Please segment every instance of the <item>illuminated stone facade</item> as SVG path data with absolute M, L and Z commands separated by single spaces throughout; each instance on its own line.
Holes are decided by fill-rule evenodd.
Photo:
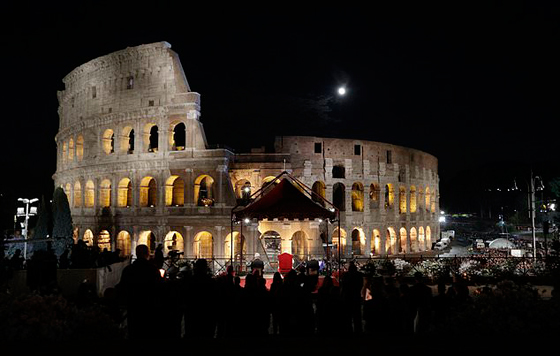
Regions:
M 436 158 L 418 150 L 382 143 L 357 140 L 293 136 L 275 138 L 275 153 L 234 153 L 228 149 L 209 149 L 200 118 L 200 95 L 190 89 L 178 57 L 166 41 L 126 49 L 93 60 L 76 68 L 63 79 L 66 89 L 58 93 L 60 124 L 57 136 L 57 170 L 53 177 L 56 185 L 65 188 L 72 210 L 76 238 L 111 249 L 119 248 L 125 254 L 131 254 L 138 243 L 146 243 L 153 248 L 159 243 L 183 251 L 188 258 L 205 257 L 226 260 L 230 258 L 231 209 L 242 199 L 285 170 L 341 209 L 342 250 L 345 256 L 364 256 L 428 251 L 438 235 L 439 190 Z M 291 252 L 303 259 L 321 257 L 324 253 L 325 236 L 330 236 L 329 242 L 338 243 L 337 226 L 318 221 L 253 221 L 243 226 L 234 225 L 234 255 L 252 258 L 256 252 L 265 253 L 277 238 L 279 251 Z

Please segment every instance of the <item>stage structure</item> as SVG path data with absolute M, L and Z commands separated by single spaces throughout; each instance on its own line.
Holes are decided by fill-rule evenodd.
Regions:
M 340 227 L 339 210 L 330 202 L 315 192 L 309 187 L 286 171 L 284 171 L 246 199 L 235 206 L 231 213 L 231 234 L 234 234 L 235 225 L 239 225 L 239 234 L 242 235 L 243 223 L 257 223 L 259 231 L 263 233 L 259 241 L 267 263 L 271 270 L 277 270 L 275 265 L 277 253 L 292 253 L 299 262 L 308 261 L 313 259 L 326 261 L 327 270 L 330 270 L 333 256 L 331 248 L 335 246 L 339 269 L 341 264 L 341 257 L 340 244 L 329 240 L 329 224 L 337 224 L 339 233 L 337 241 L 340 241 Z M 280 236 L 280 244 L 266 238 L 265 231 L 283 231 L 283 225 L 289 221 L 300 221 L 302 234 L 290 236 Z M 231 249 L 231 264 L 234 264 L 233 243 Z M 243 255 L 234 257 L 239 258 L 240 266 L 243 259 Z M 271 251 L 274 256 L 269 256 Z

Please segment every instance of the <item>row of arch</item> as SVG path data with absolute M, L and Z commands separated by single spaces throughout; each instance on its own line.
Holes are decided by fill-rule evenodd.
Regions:
M 399 213 L 404 214 L 407 212 L 416 213 L 419 205 L 423 204 L 426 211 L 432 213 L 436 211 L 436 195 L 428 186 L 424 189 L 411 185 L 408 189 L 404 186 L 398 187 L 398 209 Z M 360 182 L 353 182 L 351 190 L 351 211 L 363 212 L 366 201 L 364 185 Z M 338 182 L 333 185 L 333 192 L 332 201 L 333 205 L 341 211 L 346 211 L 346 188 L 343 183 Z M 384 187 L 384 198 L 383 202 L 385 210 L 394 209 L 396 200 L 395 185 L 391 183 L 387 183 Z M 368 190 L 370 208 L 380 208 L 381 200 L 381 189 L 379 183 L 371 183 Z M 324 182 L 320 181 L 316 181 L 312 187 L 312 199 L 323 205 L 324 201 L 319 196 L 326 199 L 326 186 Z
M 96 187 L 93 180 L 87 180 L 84 185 L 83 190 L 81 181 L 75 181 L 74 184 L 68 183 L 62 186 L 70 201 L 72 206 L 75 208 L 83 207 L 90 208 L 96 207 L 96 195 L 99 200 L 97 206 L 102 207 L 109 207 L 113 206 L 122 207 L 130 207 L 134 206 L 134 191 L 131 178 L 125 177 L 120 179 L 117 185 L 116 204 L 112 201 L 113 197 L 113 187 L 110 179 L 102 179 L 98 188 L 98 196 L 96 193 Z M 196 178 L 194 182 L 194 202 L 200 206 L 210 206 L 214 204 L 214 179 L 209 175 L 203 174 Z M 183 179 L 176 175 L 172 175 L 166 181 L 164 186 L 165 202 L 165 206 L 184 206 L 185 202 L 185 183 Z M 141 179 L 137 190 L 138 198 L 138 206 L 143 207 L 155 207 L 158 203 L 158 187 L 155 178 L 150 176 L 146 176 Z
M 131 154 L 135 153 L 137 146 L 136 134 L 133 126 L 126 126 L 121 129 L 120 133 L 115 132 L 112 128 L 105 129 L 101 137 L 100 145 L 102 152 L 106 155 L 110 155 L 118 152 L 124 154 Z M 62 164 L 72 163 L 75 159 L 79 162 L 83 160 L 84 154 L 84 136 L 81 134 L 76 137 L 76 141 L 72 137 L 62 143 Z M 157 124 L 153 123 L 148 123 L 143 126 L 139 143 L 141 152 L 158 152 L 160 143 L 159 142 L 160 131 Z M 169 126 L 169 133 L 167 141 L 168 145 L 170 151 L 181 151 L 185 149 L 186 145 L 186 126 L 184 122 L 174 121 Z
M 331 233 L 331 253 L 336 258 L 341 251 L 342 256 L 359 256 L 410 253 L 426 251 L 430 250 L 432 241 L 430 226 L 422 227 L 413 227 L 408 230 L 402 226 L 398 231 L 393 227 L 387 227 L 384 238 L 379 229 L 373 229 L 369 244 L 366 235 L 362 228 L 353 228 L 349 237 L 345 229 L 340 228 L 340 241 L 338 227 Z M 211 232 L 201 231 L 194 235 L 192 249 L 193 256 L 188 257 L 211 259 L 215 257 L 214 248 L 215 241 Z M 241 255 L 247 256 L 248 252 L 245 237 L 239 232 L 233 231 L 234 246 L 230 246 L 232 233 L 227 234 L 223 242 L 223 258 L 230 258 L 232 252 L 237 259 Z M 291 245 L 291 254 L 303 260 L 307 255 L 325 251 L 311 251 L 307 243 L 308 237 L 304 231 L 299 230 L 292 234 L 290 239 Z M 96 237 L 91 229 L 86 229 L 82 237 L 86 244 L 91 246 L 95 245 L 102 249 L 112 250 L 112 240 L 110 234 L 107 230 L 101 230 Z M 164 255 L 173 250 L 185 253 L 185 240 L 179 231 L 169 231 L 163 239 Z M 116 236 L 114 247 L 124 256 L 131 255 L 133 250 L 133 237 L 127 230 L 121 230 Z M 268 244 L 275 241 L 276 250 L 268 251 L 269 257 L 275 258 L 282 250 L 282 240 L 279 233 L 271 230 L 260 234 L 260 240 L 266 239 Z M 145 230 L 139 233 L 137 244 L 144 244 L 148 246 L 151 252 L 155 251 L 158 241 L 154 233 L 150 230 Z

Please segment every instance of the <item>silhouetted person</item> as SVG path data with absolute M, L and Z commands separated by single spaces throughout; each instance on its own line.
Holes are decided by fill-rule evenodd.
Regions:
M 159 243 L 155 250 L 154 255 L 153 261 L 155 265 L 158 269 L 162 269 L 163 267 L 164 262 L 163 245 Z
M 9 261 L 9 265 L 12 269 L 16 270 L 20 270 L 23 269 L 24 263 L 24 258 L 21 253 L 21 249 L 16 249 L 13 256 L 11 257 Z
M 316 327 L 318 335 L 323 336 L 332 335 L 333 331 L 339 329 L 345 318 L 339 287 L 335 286 L 331 276 L 325 276 L 317 292 L 317 300 L 316 304 L 317 308 L 316 315 Z
M 161 318 L 158 317 L 161 312 L 160 308 L 162 287 L 163 280 L 158 269 L 149 260 L 149 248 L 145 245 L 138 245 L 136 248 L 136 255 L 137 259 L 130 265 L 124 268 L 117 289 L 127 308 L 127 321 L 129 338 L 137 340 L 143 339 L 146 340 L 152 339 L 159 332 Z
M 362 325 L 362 290 L 364 282 L 364 277 L 358 270 L 354 262 L 350 262 L 348 270 L 342 277 L 341 284 L 341 291 L 348 319 L 351 324 L 352 332 L 355 334 L 361 334 L 363 330 Z
M 280 291 L 283 284 L 283 280 L 280 272 L 274 272 L 273 279 L 270 288 L 270 300 L 272 319 L 272 334 L 274 335 L 278 334 L 279 330 L 280 308 Z
M 433 299 L 432 307 L 433 311 L 433 321 L 435 326 L 438 327 L 445 324 L 449 312 L 450 304 L 450 299 L 446 292 L 446 287 L 445 283 L 440 282 L 438 285 L 438 294 Z
M 388 307 L 388 300 L 386 296 L 385 287 L 383 280 L 383 277 L 375 277 L 371 276 L 366 279 L 364 291 L 364 302 L 363 315 L 365 322 L 365 329 L 368 334 L 373 334 L 378 335 L 386 333 L 389 331 L 386 326 L 390 317 L 391 312 Z
M 429 330 L 430 322 L 432 291 L 424 282 L 424 278 L 421 272 L 414 273 L 415 283 L 410 289 L 411 301 L 413 307 L 416 312 L 415 327 L 415 334 L 424 334 Z
M 216 326 L 216 309 L 215 304 L 217 300 L 217 290 L 214 278 L 209 273 L 207 259 L 199 259 L 194 263 L 193 274 L 187 286 L 187 304 L 187 308 L 185 312 L 186 337 L 210 339 L 214 337 Z

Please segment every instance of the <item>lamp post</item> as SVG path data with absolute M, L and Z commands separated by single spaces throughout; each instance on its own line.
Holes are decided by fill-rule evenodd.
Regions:
M 535 183 L 537 179 L 539 179 L 540 185 L 539 189 L 543 189 L 542 181 L 540 177 L 538 176 L 533 177 L 533 173 L 531 169 L 529 188 L 529 205 L 531 224 L 532 235 L 533 245 L 533 258 L 536 259 L 537 254 L 536 243 L 535 220 Z
M 23 216 L 25 217 L 23 229 L 23 234 L 25 242 L 24 243 L 24 259 L 26 259 L 27 248 L 28 230 L 28 225 L 29 217 L 37 214 L 37 207 L 30 207 L 30 205 L 38 201 L 37 197 L 32 199 L 23 198 L 18 198 L 18 200 L 25 204 L 25 208 L 17 208 L 17 216 Z

